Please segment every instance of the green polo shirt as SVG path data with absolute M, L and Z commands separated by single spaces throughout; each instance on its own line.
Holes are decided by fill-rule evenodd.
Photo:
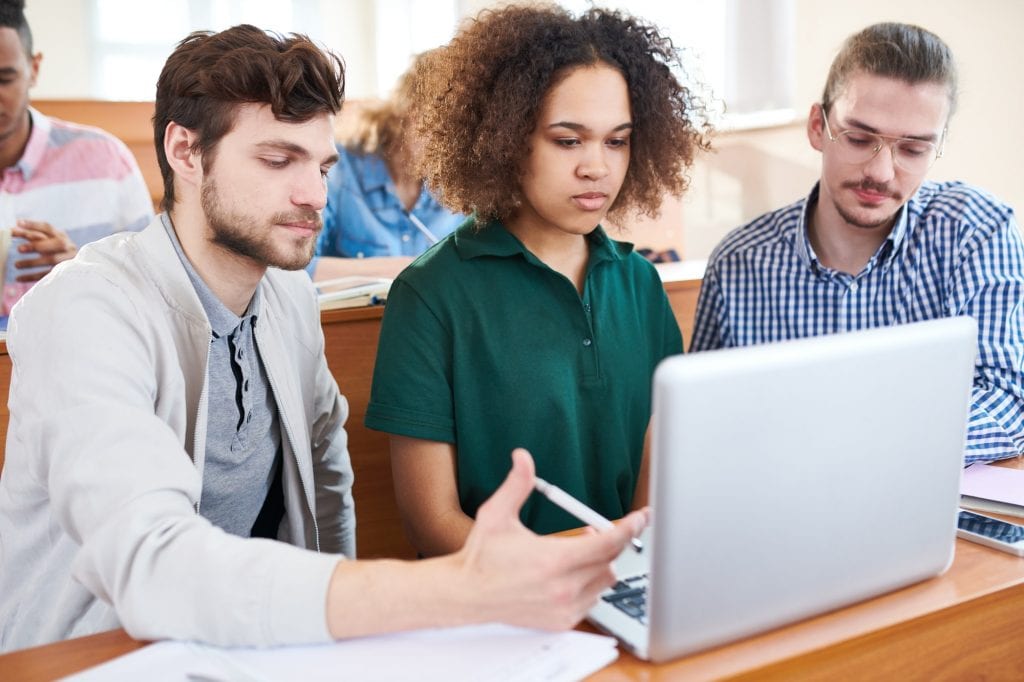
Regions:
M 533 454 L 538 475 L 560 487 L 609 518 L 618 519 L 630 510 L 650 415 L 651 381 L 655 367 L 662 358 L 682 352 L 682 337 L 656 270 L 627 244 L 611 240 L 599 226 L 588 236 L 590 255 L 582 297 L 569 279 L 545 265 L 497 222 L 478 229 L 471 219 L 420 257 L 395 280 L 385 307 L 370 400 L 364 424 L 369 428 L 415 438 L 451 443 L 456 446 L 458 490 L 463 511 L 472 516 L 508 475 L 511 449 L 524 446 Z M 541 534 L 582 525 L 536 493 L 524 505 L 521 516 L 525 525 Z

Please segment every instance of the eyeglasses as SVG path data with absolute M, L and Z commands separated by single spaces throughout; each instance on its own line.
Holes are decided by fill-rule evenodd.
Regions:
M 873 159 L 884 146 L 889 146 L 894 164 L 906 172 L 918 174 L 926 172 L 938 158 L 942 156 L 946 131 L 944 128 L 938 144 L 918 139 L 887 136 L 856 129 L 842 130 L 836 136 L 831 132 L 827 117 L 823 107 L 821 111 L 826 132 L 830 140 L 835 144 L 840 161 L 851 164 L 863 164 Z

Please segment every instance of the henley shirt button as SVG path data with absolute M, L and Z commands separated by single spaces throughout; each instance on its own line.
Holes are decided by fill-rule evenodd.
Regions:
M 584 338 L 582 342 L 584 347 L 588 347 L 592 345 L 592 340 L 589 338 Z

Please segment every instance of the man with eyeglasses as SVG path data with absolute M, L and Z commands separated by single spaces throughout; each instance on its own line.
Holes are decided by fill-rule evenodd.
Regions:
M 968 314 L 979 322 L 979 344 L 965 462 L 995 460 L 1024 453 L 1024 248 L 1012 209 L 983 191 L 960 182 L 925 182 L 926 173 L 943 152 L 947 126 L 957 101 L 957 73 L 951 50 L 938 36 L 916 26 L 882 22 L 849 37 L 831 66 L 821 103 L 812 105 L 806 129 L 811 145 L 822 153 L 822 176 L 807 198 L 765 215 L 729 234 L 713 252 L 704 278 L 697 313 L 692 351 L 746 345 Z

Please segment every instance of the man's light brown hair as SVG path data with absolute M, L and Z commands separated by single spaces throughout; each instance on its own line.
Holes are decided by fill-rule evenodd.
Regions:
M 951 50 L 937 35 L 917 26 L 899 23 L 879 23 L 868 27 L 848 38 L 832 63 L 822 97 L 822 106 L 827 114 L 830 110 L 832 103 L 840 96 L 847 81 L 854 73 L 861 72 L 899 80 L 912 85 L 920 83 L 937 83 L 947 85 L 951 117 L 956 107 L 958 92 L 958 80 L 956 64 Z
M 316 46 L 308 37 L 298 34 L 284 36 L 262 30 L 250 25 L 240 25 L 220 32 L 194 32 L 180 42 L 165 64 L 158 80 L 155 102 L 154 135 L 158 160 L 164 184 L 163 210 L 169 210 L 175 202 L 172 170 L 164 152 L 164 133 L 171 121 L 197 133 L 193 151 L 202 153 L 204 170 L 210 168 L 218 142 L 232 129 L 236 107 L 245 104 L 266 104 L 279 121 L 305 122 L 320 114 L 338 114 L 344 98 L 344 65 L 339 57 Z

